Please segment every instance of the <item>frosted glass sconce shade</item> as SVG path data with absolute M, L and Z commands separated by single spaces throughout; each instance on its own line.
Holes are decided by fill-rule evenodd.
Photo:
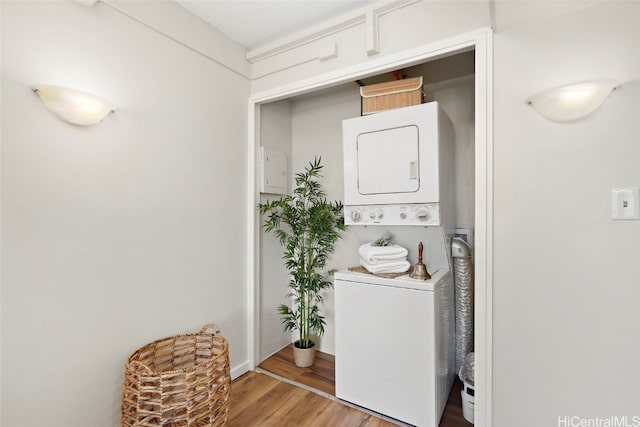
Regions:
M 50 85 L 39 85 L 32 88 L 49 110 L 60 119 L 75 125 L 84 126 L 88 126 L 96 124 L 103 120 L 108 114 L 114 112 L 113 106 L 107 101 L 87 93 L 63 87 Z
M 531 96 L 526 102 L 530 105 L 541 115 L 550 120 L 558 122 L 566 122 L 579 119 L 595 111 L 618 85 L 617 81 L 609 80 L 594 80 L 548 89 Z

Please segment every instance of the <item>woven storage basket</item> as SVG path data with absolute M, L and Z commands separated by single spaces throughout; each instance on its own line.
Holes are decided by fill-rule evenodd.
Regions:
M 360 87 L 362 107 L 362 115 L 365 115 L 387 110 L 392 109 L 421 104 L 423 101 L 423 77 L 416 77 L 369 85 Z
M 179 335 L 158 340 L 144 346 L 132 353 L 127 359 L 123 386 L 121 427 L 168 426 L 174 427 L 183 426 L 203 427 L 223 426 L 227 420 L 230 396 L 230 367 L 227 342 L 220 334 L 219 328 L 214 324 L 207 324 L 196 334 Z M 206 333 L 211 328 L 215 333 Z

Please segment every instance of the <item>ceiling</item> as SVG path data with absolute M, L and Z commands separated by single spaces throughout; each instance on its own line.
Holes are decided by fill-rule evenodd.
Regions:
M 319 22 L 365 6 L 375 1 L 371 0 L 221 0 L 174 0 L 180 5 L 201 18 L 250 50 L 283 36 L 303 29 Z

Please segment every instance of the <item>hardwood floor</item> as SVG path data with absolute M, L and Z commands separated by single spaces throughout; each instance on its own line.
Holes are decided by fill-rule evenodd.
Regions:
M 253 371 L 243 375 L 232 383 L 230 407 L 227 427 L 282 427 L 286 426 L 305 427 L 350 427 L 394 427 L 392 423 L 306 390 L 257 372 Z
M 289 345 L 260 364 L 260 369 L 303 385 L 299 387 L 258 372 L 250 372 L 235 380 L 231 388 L 231 401 L 228 425 L 241 427 L 258 426 L 293 426 L 304 427 L 311 426 L 334 427 L 394 426 L 399 424 L 390 420 L 386 420 L 346 405 L 331 398 L 335 393 L 335 360 L 332 355 L 316 352 L 316 361 L 311 368 L 298 368 L 293 364 L 293 349 Z M 462 407 L 460 393 L 460 384 L 456 380 L 440 423 L 440 427 L 468 427 L 473 425 L 462 417 Z M 308 388 L 318 390 L 320 394 L 315 393 Z
M 264 370 L 305 385 L 335 396 L 335 356 L 317 351 L 314 365 L 308 368 L 302 368 L 296 367 L 294 363 L 292 346 L 289 345 L 261 363 L 259 367 Z

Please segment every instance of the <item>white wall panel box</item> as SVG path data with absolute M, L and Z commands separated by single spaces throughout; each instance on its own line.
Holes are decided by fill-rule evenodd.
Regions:
M 274 194 L 287 194 L 287 179 L 288 175 L 287 158 L 286 154 L 277 150 L 265 147 L 261 147 L 261 193 Z

